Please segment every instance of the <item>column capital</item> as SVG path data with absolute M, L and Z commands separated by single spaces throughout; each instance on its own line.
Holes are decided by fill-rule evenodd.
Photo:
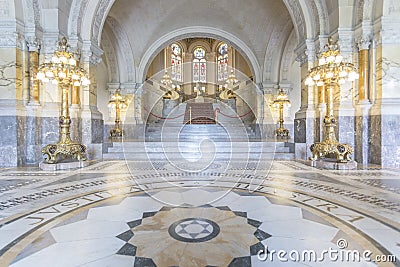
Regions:
M 356 49 L 356 46 L 354 40 L 354 32 L 353 30 L 343 29 L 338 29 L 339 40 L 338 41 L 340 48 L 341 53 L 345 55 L 345 54 L 349 54 L 353 53 Z
M 93 65 L 96 65 L 100 63 L 102 59 L 101 57 L 104 52 L 101 48 L 91 41 L 83 41 L 82 47 L 82 51 L 81 60 L 82 61 L 85 63 L 89 63 Z
M 357 41 L 358 48 L 360 51 L 363 50 L 368 50 L 371 44 L 372 36 L 370 35 L 364 35 L 360 37 Z
M 38 52 L 40 48 L 41 44 L 39 39 L 36 38 L 36 36 L 29 36 L 25 37 L 26 44 L 29 52 Z
M 314 41 L 310 39 L 307 39 L 306 41 L 306 45 L 307 49 L 306 49 L 305 53 L 309 62 L 315 62 L 316 60 L 316 46 Z

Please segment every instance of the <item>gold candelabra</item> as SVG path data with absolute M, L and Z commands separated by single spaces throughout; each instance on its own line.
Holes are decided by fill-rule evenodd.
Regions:
M 36 77 L 39 80 L 46 83 L 50 82 L 55 85 L 61 87 L 62 91 L 61 108 L 59 120 L 60 130 L 60 134 L 59 141 L 54 144 L 50 144 L 42 148 L 42 152 L 45 156 L 45 162 L 53 164 L 59 161 L 61 155 L 65 158 L 74 158 L 78 160 L 85 160 L 86 147 L 82 144 L 71 141 L 70 130 L 71 119 L 69 113 L 69 92 L 71 85 L 75 86 L 88 85 L 90 84 L 86 71 L 78 66 L 76 58 L 80 55 L 72 53 L 65 37 L 63 37 L 52 57 L 50 62 L 45 62 L 40 65 Z
M 286 93 L 284 92 L 282 88 L 281 88 L 276 99 L 275 101 L 274 99 L 273 105 L 274 107 L 279 109 L 279 127 L 275 132 L 276 136 L 279 138 L 288 138 L 289 136 L 289 130 L 284 128 L 284 116 L 283 112 L 285 107 L 289 107 L 292 105 L 291 104 Z
M 310 70 L 308 76 L 305 81 L 306 85 L 311 86 L 315 85 L 323 87 L 323 90 L 326 90 L 327 104 L 326 114 L 324 118 L 325 130 L 325 136 L 322 142 L 312 144 L 310 148 L 313 156 L 309 158 L 314 161 L 318 159 L 322 159 L 332 157 L 336 158 L 337 162 L 346 162 L 350 160 L 353 149 L 349 144 L 343 144 L 338 142 L 335 135 L 336 119 L 333 114 L 334 89 L 345 83 L 346 80 L 351 82 L 356 80 L 359 76 L 357 72 L 357 68 L 352 63 L 344 62 L 337 43 L 333 43 L 332 38 L 328 38 L 328 42 L 319 56 L 318 65 Z
M 119 89 L 113 94 L 112 94 L 111 98 L 109 101 L 108 106 L 111 108 L 115 108 L 116 113 L 115 124 L 114 128 L 110 130 L 110 137 L 116 138 L 121 137 L 122 137 L 124 133 L 120 126 L 121 123 L 120 116 L 121 109 L 123 109 L 127 107 L 127 103 L 126 97 L 120 94 L 120 90 Z

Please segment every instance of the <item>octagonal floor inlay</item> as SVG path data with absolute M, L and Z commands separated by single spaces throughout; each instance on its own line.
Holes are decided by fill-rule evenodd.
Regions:
M 204 242 L 212 239 L 218 235 L 220 231 L 219 225 L 210 220 L 202 218 L 186 218 L 188 219 L 183 219 L 174 223 L 170 226 L 168 231 L 171 237 L 175 238 L 177 240 L 184 242 Z

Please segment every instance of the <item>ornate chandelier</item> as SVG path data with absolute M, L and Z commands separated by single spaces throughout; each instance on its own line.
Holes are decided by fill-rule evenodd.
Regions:
M 71 140 L 70 133 L 70 129 L 71 119 L 69 113 L 69 92 L 71 85 L 76 86 L 89 85 L 90 81 L 85 70 L 79 67 L 76 59 L 79 55 L 70 52 L 70 47 L 67 43 L 67 40 L 64 36 L 59 43 L 58 48 L 53 55 L 50 62 L 43 63 L 39 66 L 36 78 L 41 81 L 46 83 L 50 82 L 55 85 L 59 85 L 62 90 L 62 102 L 59 120 L 60 130 L 60 135 L 58 143 L 45 146 L 42 150 L 43 154 L 48 155 L 45 159 L 47 163 L 57 163 L 59 160 L 59 156 L 62 155 L 66 158 L 74 158 L 78 160 L 85 160 L 86 147 L 82 144 L 76 143 Z
M 338 43 L 333 43 L 331 37 L 330 37 L 319 57 L 318 64 L 319 65 L 309 70 L 308 76 L 305 81 L 306 85 L 311 86 L 315 85 L 324 87 L 321 90 L 326 90 L 327 104 L 326 116 L 324 118 L 324 122 L 326 130 L 324 140 L 319 143 L 312 144 L 310 148 L 312 155 L 311 160 L 322 159 L 328 157 L 335 157 L 338 162 L 346 162 L 351 159 L 351 155 L 353 152 L 353 148 L 347 144 L 342 144 L 337 141 L 335 134 L 335 129 L 337 121 L 333 114 L 333 95 L 334 89 L 347 81 L 353 82 L 360 77 L 354 64 L 343 61 L 343 57 L 340 53 Z
M 343 84 L 347 81 L 352 82 L 359 78 L 359 74 L 357 72 L 357 68 L 351 63 L 343 62 L 343 57 L 340 53 L 338 45 L 333 43 L 331 38 L 329 38 L 328 41 L 319 57 L 318 65 L 310 70 L 305 82 L 306 85 L 311 86 L 315 85 L 319 86 L 323 86 L 332 82 L 336 83 Z

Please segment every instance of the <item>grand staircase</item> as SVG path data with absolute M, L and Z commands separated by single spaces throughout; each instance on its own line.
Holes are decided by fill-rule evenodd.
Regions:
M 168 159 L 169 160 L 181 160 L 196 161 L 207 155 L 212 155 L 215 160 L 232 160 L 236 159 L 263 160 L 290 160 L 294 159 L 294 145 L 290 143 L 261 140 L 249 125 L 244 125 L 241 120 L 232 118 L 235 113 L 231 110 L 226 109 L 217 104 L 203 103 L 209 105 L 196 105 L 201 103 L 194 103 L 195 105 L 190 105 L 192 112 L 196 110 L 195 116 L 192 115 L 192 122 L 190 125 L 188 116 L 179 117 L 180 114 L 187 114 L 188 106 L 182 103 L 178 108 L 174 110 L 170 117 L 175 119 L 160 120 L 146 126 L 144 139 L 140 140 L 125 140 L 122 142 L 111 142 L 103 155 L 103 159 L 116 159 L 139 160 L 147 159 L 158 160 Z M 217 107 L 226 114 L 231 116 L 218 116 L 217 125 L 214 116 L 214 112 Z M 209 112 L 206 114 L 199 112 L 200 109 Z M 208 118 L 204 122 L 200 124 L 204 118 Z M 194 123 L 193 118 L 199 119 Z
M 184 124 L 215 124 L 214 112 L 212 103 L 187 103 L 186 106 L 186 110 L 184 118 Z

